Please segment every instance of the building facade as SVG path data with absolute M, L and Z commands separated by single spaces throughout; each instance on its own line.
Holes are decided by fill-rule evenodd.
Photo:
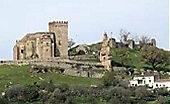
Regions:
M 140 76 L 134 77 L 133 79 L 129 81 L 130 86 L 134 87 L 139 86 L 146 86 L 150 87 L 154 89 L 159 88 L 166 88 L 169 92 L 170 88 L 170 79 L 161 79 L 157 76 L 152 75 L 150 76 L 142 75 Z
M 22 38 L 21 40 L 17 40 L 15 45 L 13 49 L 13 57 L 14 61 L 21 60 L 27 60 L 40 59 L 44 60 L 45 59 L 50 59 L 54 57 L 67 57 L 68 55 L 68 22 L 66 21 L 59 21 L 55 22 L 50 22 L 49 25 L 49 32 L 43 32 L 29 33 Z
M 170 90 L 170 79 L 159 79 L 158 81 L 157 79 L 153 85 L 154 90 L 156 88 L 167 88 L 165 89 Z
M 128 81 L 130 82 L 130 86 L 145 86 L 146 85 L 150 87 L 154 87 L 153 86 L 155 79 L 155 77 L 153 76 L 137 76 L 139 77 L 134 77 L 133 80 Z

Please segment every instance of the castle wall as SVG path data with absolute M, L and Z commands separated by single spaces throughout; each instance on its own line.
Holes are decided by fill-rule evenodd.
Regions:
M 18 60 L 19 59 L 19 55 L 18 52 L 19 54 L 19 50 L 16 44 L 13 49 L 13 57 L 14 61 Z
M 33 50 L 35 42 L 36 41 L 30 40 L 29 39 L 26 43 L 26 59 L 31 59 L 31 58 L 34 53 L 34 48 Z
M 50 38 L 46 38 L 46 37 L 42 39 L 42 59 L 49 59 L 53 57 L 52 54 L 52 42 Z
M 54 33 L 46 32 L 37 32 L 39 33 L 28 34 L 22 39 L 16 42 L 16 46 L 15 44 L 14 49 L 13 55 L 14 53 L 14 59 L 15 61 L 19 60 L 23 60 L 40 59 L 48 59 L 54 57 L 54 48 L 55 50 L 54 43 Z
M 128 46 L 130 49 L 134 49 L 135 46 L 135 42 L 133 40 L 129 40 L 129 42 Z

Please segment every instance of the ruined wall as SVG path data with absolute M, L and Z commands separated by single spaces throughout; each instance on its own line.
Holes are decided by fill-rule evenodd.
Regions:
M 129 40 L 129 42 L 128 46 L 130 49 L 134 49 L 135 45 L 135 44 L 134 40 Z
M 112 38 L 110 38 L 109 41 L 109 45 L 111 48 L 115 48 L 116 46 L 116 39 Z
M 22 39 L 18 41 L 16 41 L 16 45 L 14 47 L 13 53 L 14 61 L 20 60 L 24 60 L 39 59 L 45 59 L 49 58 L 47 59 L 54 57 L 54 48 L 55 50 L 54 43 L 54 39 L 52 38 L 54 34 L 55 33 L 45 32 L 38 32 L 36 33 L 28 34 Z
M 53 52 L 52 47 L 52 43 L 51 38 L 47 37 L 49 36 L 44 36 L 41 41 L 42 45 L 41 43 L 42 47 L 42 52 L 41 50 L 42 54 L 42 59 L 50 59 L 52 56 L 53 58 L 52 54 L 52 50 Z
M 155 39 L 151 39 L 151 43 L 155 48 L 156 46 L 156 40 Z
M 66 21 L 58 21 L 56 22 L 49 22 L 49 30 L 50 32 L 54 32 L 55 34 L 55 38 L 56 48 L 57 46 L 55 54 L 57 56 L 63 57 L 67 57 L 68 55 L 68 22 Z

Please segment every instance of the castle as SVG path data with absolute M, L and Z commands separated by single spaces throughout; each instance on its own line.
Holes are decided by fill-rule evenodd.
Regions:
M 13 49 L 13 57 L 14 61 L 21 60 L 27 60 L 40 59 L 38 60 L 50 59 L 56 57 L 67 57 L 68 55 L 68 21 L 56 21 L 58 22 L 52 21 L 54 22 L 49 22 L 48 27 L 49 25 L 49 32 L 43 32 L 29 33 L 24 36 L 21 40 L 17 40 L 15 45 Z

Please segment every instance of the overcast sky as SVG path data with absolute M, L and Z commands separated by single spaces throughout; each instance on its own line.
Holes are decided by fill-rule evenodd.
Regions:
M 137 36 L 146 35 L 150 37 L 155 37 L 157 41 L 158 47 L 168 49 L 169 36 L 168 25 L 168 0 L 1 0 L 0 3 L 0 59 L 12 59 L 13 53 L 13 48 L 15 41 L 22 38 L 26 34 L 32 32 L 41 32 L 48 31 L 47 23 L 51 21 L 64 20 L 69 20 L 69 37 L 74 39 L 78 43 L 94 43 L 102 40 L 102 35 L 105 30 L 110 37 L 112 32 L 112 36 L 119 40 L 119 34 L 120 29 L 124 29 L 128 31 L 133 35 L 139 35 Z

